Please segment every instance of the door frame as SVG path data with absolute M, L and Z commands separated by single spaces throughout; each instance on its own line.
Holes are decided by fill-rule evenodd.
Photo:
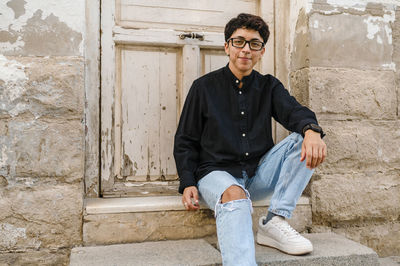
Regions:
M 84 189 L 86 198 L 94 198 L 101 197 L 100 193 L 101 189 L 101 166 L 100 162 L 101 154 L 101 108 L 101 34 L 102 30 L 101 17 L 101 0 L 85 0 L 85 6 L 86 10 L 85 46 L 85 130 Z M 267 69 L 271 67 L 262 65 L 260 71 L 272 73 L 288 88 L 289 60 L 289 31 L 290 29 L 288 12 L 290 15 L 290 0 L 273 0 L 273 11 L 265 7 L 261 3 L 259 13 L 262 17 L 266 17 L 272 13 L 274 17 L 274 21 L 269 23 L 270 28 L 274 31 L 274 35 L 269 39 L 268 43 L 273 46 L 274 65 L 274 69 Z M 273 135 L 275 139 L 283 139 L 288 133 L 279 126 L 273 128 Z
M 101 117 L 100 108 L 101 91 L 100 87 L 101 71 L 100 67 L 101 63 L 101 48 L 100 43 L 101 33 L 101 7 L 100 0 L 85 0 L 85 19 L 86 23 L 85 28 L 84 46 L 85 74 L 85 110 L 85 131 L 84 186 L 85 198 L 96 198 L 100 196 L 100 115 Z

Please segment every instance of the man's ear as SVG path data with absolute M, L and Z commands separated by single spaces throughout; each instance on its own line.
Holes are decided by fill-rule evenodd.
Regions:
M 224 42 L 226 43 L 224 44 L 225 52 L 229 57 L 229 43 Z
M 266 50 L 265 46 L 264 46 L 261 51 L 261 56 L 263 56 Z

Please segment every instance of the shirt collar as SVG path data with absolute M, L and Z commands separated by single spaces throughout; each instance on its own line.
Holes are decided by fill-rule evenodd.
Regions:
M 231 83 L 235 85 L 235 87 L 238 87 L 241 81 L 243 82 L 243 88 L 250 84 L 252 81 L 255 75 L 255 71 L 253 69 L 252 72 L 248 75 L 243 77 L 242 80 L 240 80 L 233 74 L 229 67 L 229 63 L 225 66 L 224 71 L 224 72 L 226 76 L 231 82 Z

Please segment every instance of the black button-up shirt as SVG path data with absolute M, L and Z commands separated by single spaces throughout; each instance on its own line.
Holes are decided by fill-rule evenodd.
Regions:
M 181 194 L 186 187 L 196 185 L 198 180 L 214 170 L 224 170 L 236 177 L 242 177 L 242 171 L 246 171 L 249 177 L 253 176 L 261 157 L 274 146 L 272 136 L 271 121 L 272 117 L 290 131 L 302 133 L 303 127 L 311 123 L 317 124 L 315 114 L 307 108 L 301 105 L 290 95 L 279 80 L 270 75 L 262 75 L 254 69 L 249 76 L 245 76 L 242 80 L 238 80 L 230 70 L 228 66 L 209 73 L 194 81 L 186 99 L 175 137 L 174 155 L 180 182 L 179 190 Z M 242 88 L 239 88 L 240 81 L 243 83 Z

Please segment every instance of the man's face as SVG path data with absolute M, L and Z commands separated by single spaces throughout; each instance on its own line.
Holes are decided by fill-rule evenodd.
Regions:
M 227 42 L 229 43 L 225 43 L 225 51 L 229 56 L 229 67 L 232 72 L 236 76 L 241 79 L 242 77 L 250 74 L 254 66 L 261 58 L 265 51 L 265 47 L 258 51 L 251 50 L 247 42 L 243 48 L 238 48 L 233 46 L 231 41 Z M 250 29 L 240 28 L 234 32 L 230 38 L 240 38 L 249 41 L 256 40 L 262 42 L 264 42 L 258 31 Z

